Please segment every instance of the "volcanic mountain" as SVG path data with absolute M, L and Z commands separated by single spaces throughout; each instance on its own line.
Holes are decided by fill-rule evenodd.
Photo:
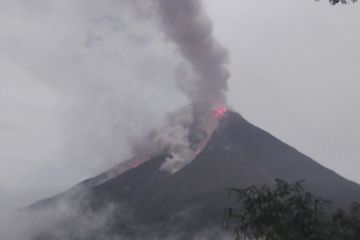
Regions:
M 222 116 L 216 129 L 202 150 L 193 161 L 175 173 L 166 172 L 160 167 L 168 156 L 168 153 L 159 154 L 137 166 L 129 163 L 122 164 L 101 175 L 83 182 L 66 192 L 48 199 L 43 200 L 31 206 L 33 210 L 53 207 L 62 200 L 73 201 L 77 200 L 81 197 L 86 199 L 86 206 L 95 212 L 103 208 L 110 203 L 114 204 L 112 222 L 106 230 L 119 235 L 134 236 L 148 235 L 149 231 L 157 233 L 164 237 L 175 231 L 186 232 L 184 239 L 191 239 L 198 231 L 214 226 L 222 226 L 224 209 L 229 205 L 224 189 L 231 187 L 246 187 L 250 185 L 272 185 L 276 178 L 290 182 L 305 180 L 306 189 L 318 197 L 332 201 L 335 206 L 347 207 L 354 201 L 360 201 L 360 185 L 345 179 L 334 172 L 322 166 L 308 157 L 264 131 L 251 124 L 240 115 L 234 112 L 228 111 Z M 131 210 L 131 217 L 124 219 L 123 209 Z M 85 198 L 82 193 L 85 188 L 86 192 Z

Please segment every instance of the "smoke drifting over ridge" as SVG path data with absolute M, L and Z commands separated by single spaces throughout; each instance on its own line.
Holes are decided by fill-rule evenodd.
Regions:
M 193 74 L 193 79 L 187 79 L 193 81 L 190 87 L 186 86 L 185 80 L 187 76 L 186 67 L 179 67 L 178 74 L 179 86 L 190 99 L 193 105 L 195 112 L 199 110 L 210 110 L 226 103 L 225 91 L 227 90 L 227 80 L 230 75 L 226 67 L 228 59 L 228 52 L 213 38 L 212 26 L 211 22 L 203 10 L 202 1 L 198 0 L 157 0 L 159 13 L 162 19 L 162 23 L 163 29 L 168 38 L 176 44 L 181 54 L 190 65 L 191 70 Z
M 204 84 L 199 85 L 199 76 L 179 45 L 169 33 L 172 24 L 165 17 L 171 15 L 163 11 L 165 5 L 169 9 L 169 3 L 156 0 L 125 0 L 121 1 L 107 0 L 102 1 L 90 0 L 64 1 L 49 0 L 45 3 L 37 2 L 30 5 L 22 1 L 2 1 L 1 6 L 2 28 L 6 29 L 1 48 L 2 56 L 0 63 L 4 69 L 1 73 L 1 83 L 3 87 L 0 92 L 1 104 L 1 156 L 4 160 L 1 167 L 4 171 L 0 179 L 0 188 L 7 194 L 0 200 L 5 201 L 15 208 L 66 189 L 76 182 L 102 172 L 122 161 L 129 159 L 133 154 L 128 140 L 142 137 L 145 133 L 161 126 L 166 115 L 182 106 L 201 98 L 199 93 Z M 193 9 L 191 15 L 211 27 L 210 23 L 200 7 L 195 1 L 181 3 Z M 191 26 L 187 26 L 182 33 L 194 37 L 195 30 L 190 35 Z M 37 182 L 50 177 L 53 179 L 43 186 Z M 191 14 L 185 9 L 179 8 L 183 14 Z M 18 169 L 13 162 L 24 167 Z M 216 95 L 208 93 L 212 97 Z
M 213 37 L 212 25 L 210 20 L 203 10 L 202 0 L 156 0 L 156 5 L 160 16 L 162 29 L 167 37 L 175 44 L 186 63 L 180 64 L 176 74 L 178 86 L 189 98 L 192 106 L 193 120 L 196 128 L 200 129 L 208 136 L 201 140 L 206 142 L 207 137 L 211 135 L 217 120 L 212 117 L 212 109 L 222 106 L 226 103 L 225 91 L 227 90 L 227 80 L 230 75 L 226 66 L 228 59 L 228 53 Z M 161 139 L 163 143 L 167 148 L 171 155 L 161 168 L 174 173 L 190 162 L 199 150 L 190 143 L 189 138 L 192 133 L 190 128 L 195 126 L 189 124 L 186 128 L 179 120 L 179 124 L 171 125 L 161 132 L 157 139 Z
M 177 68 L 175 75 L 179 89 L 190 99 L 191 105 L 190 109 L 185 108 L 172 114 L 173 120 L 168 121 L 167 125 L 161 129 L 157 130 L 155 136 L 147 144 L 151 148 L 150 153 L 167 151 L 170 155 L 161 169 L 174 173 L 190 162 L 201 149 L 216 128 L 218 117 L 214 116 L 213 111 L 218 108 L 222 108 L 226 103 L 227 80 L 230 75 L 226 66 L 228 62 L 228 53 L 213 37 L 212 23 L 204 11 L 202 1 L 200 0 L 152 0 L 155 11 L 160 20 L 160 25 L 167 38 L 173 43 L 184 60 Z M 189 141 L 190 136 L 200 134 L 206 135 L 195 145 Z M 182 121 L 185 114 L 190 122 L 185 123 Z
M 141 96 L 134 99 L 123 90 L 118 94 L 122 84 L 126 85 L 126 80 L 130 79 L 127 87 L 134 85 L 135 90 L 137 86 L 135 74 L 140 78 L 149 79 L 150 85 L 157 85 L 151 80 L 155 78 L 166 79 L 172 77 L 162 73 L 172 71 L 171 66 L 173 62 L 167 64 L 163 72 L 154 71 L 157 77 L 149 76 L 147 69 L 140 65 L 141 71 L 135 71 L 129 70 L 129 76 L 126 75 L 127 71 L 122 69 L 120 78 L 117 73 L 118 65 L 122 68 L 127 68 L 132 59 L 135 64 L 141 58 L 145 62 L 152 58 L 138 57 L 125 43 L 133 41 L 137 48 L 145 48 L 149 42 L 160 42 L 157 34 L 152 40 L 151 29 L 149 34 L 143 38 L 142 32 L 141 21 L 134 17 L 134 21 L 140 25 L 139 29 L 127 28 L 128 18 L 133 20 L 132 16 L 123 16 L 125 19 L 113 17 L 118 13 L 101 13 L 99 17 L 94 13 L 88 14 L 89 7 L 82 10 L 82 6 L 89 6 L 88 1 L 80 7 L 77 2 L 67 5 L 65 9 L 58 6 L 65 3 L 60 3 L 55 4 L 51 2 L 52 11 L 43 11 L 44 16 L 50 16 L 55 10 L 59 19 L 67 19 L 66 14 L 77 16 L 71 24 L 86 32 L 86 38 L 82 47 L 81 42 L 83 35 L 83 31 L 76 31 L 68 33 L 68 23 L 62 24 L 60 28 L 51 21 L 47 21 L 48 17 L 38 20 L 42 23 L 46 22 L 47 26 L 50 30 L 57 29 L 58 35 L 52 35 L 40 24 L 39 29 L 41 35 L 29 34 L 30 40 L 23 40 L 42 45 L 38 38 L 51 44 L 48 47 L 55 51 L 49 54 L 48 48 L 44 47 L 43 52 L 46 56 L 41 58 L 44 62 L 40 62 L 36 65 L 41 83 L 54 89 L 59 96 L 59 103 L 62 98 L 62 91 L 66 92 L 71 89 L 65 96 L 70 107 L 63 110 L 70 116 L 69 126 L 75 121 L 80 127 L 72 127 L 63 135 L 70 136 L 74 144 L 66 143 L 66 148 L 71 145 L 75 147 L 64 150 L 64 157 L 77 160 L 71 167 L 77 164 L 84 165 L 79 159 L 87 159 L 87 154 L 94 156 L 105 163 L 102 153 L 107 152 L 113 162 L 120 159 L 119 152 L 125 152 L 118 145 L 123 146 L 122 142 L 117 141 L 117 136 L 109 139 L 109 133 L 133 134 L 137 130 L 132 129 L 125 131 L 119 130 L 119 125 L 125 125 L 121 120 L 124 114 L 131 116 L 132 111 L 119 112 L 118 105 L 112 106 L 112 102 L 123 103 L 131 98 L 131 107 L 139 103 L 141 111 L 146 112 L 146 107 Z M 208 111 L 210 117 L 212 108 L 225 103 L 226 81 L 228 74 L 224 66 L 228 55 L 212 37 L 211 23 L 203 11 L 201 1 L 164 1 L 152 0 L 157 8 L 153 8 L 158 14 L 154 17 L 162 19 L 161 28 L 169 40 L 176 45 L 185 62 L 180 64 L 177 69 L 176 76 L 180 88 L 189 98 L 195 111 L 185 111 L 185 114 L 176 114 L 176 119 L 164 128 L 156 138 L 157 144 L 171 154 L 163 169 L 170 172 L 175 172 L 192 160 L 195 152 L 191 147 L 188 137 L 191 125 L 197 116 L 202 115 L 198 110 Z M 14 229 L 0 227 L 0 238 L 6 235 L 11 239 L 20 228 L 25 231 L 24 237 L 15 239 L 29 239 L 27 230 L 31 231 L 38 228 L 48 228 L 46 224 L 48 219 L 61 222 L 69 217 L 68 213 L 75 213 L 80 216 L 81 227 L 90 231 L 106 226 L 106 220 L 112 216 L 106 212 L 99 219 L 97 215 L 88 216 L 78 212 L 79 208 L 56 211 L 42 214 L 36 219 L 31 213 L 21 226 L 17 227 L 18 217 L 10 224 Z M 83 16 L 77 13 L 81 9 L 91 23 L 105 28 L 109 25 L 110 30 L 105 29 L 103 34 L 98 28 L 90 25 L 89 29 L 86 21 L 81 22 Z M 135 15 L 142 13 L 142 1 L 135 1 L 129 0 L 124 11 L 139 3 L 140 9 L 131 8 Z M 112 44 L 116 41 L 108 41 L 114 38 L 121 47 L 120 52 L 126 59 L 119 60 L 118 54 L 112 54 Z M 96 57 L 103 54 L 106 59 L 100 65 Z M 126 121 L 136 128 L 140 127 L 139 121 Z M 73 114 L 73 96 L 79 106 Z M 62 29 L 66 38 L 74 42 L 74 46 L 63 40 Z M 23 52 L 19 51 L 19 59 L 26 62 L 27 58 L 22 57 Z M 56 41 L 52 37 L 63 44 L 53 46 L 52 43 Z M 106 11 L 100 8 L 94 7 L 94 12 Z M 165 91 L 160 95 L 168 96 L 173 96 Z M 67 53 L 69 50 L 72 54 L 59 54 L 60 52 Z M 43 35 L 47 35 L 51 38 L 43 39 Z M 162 60 L 158 65 L 164 68 Z M 52 71 L 44 71 L 43 66 Z M 111 4 L 113 11 L 118 10 Z M 118 36 L 126 38 L 125 40 L 117 38 Z M 48 66 L 60 68 L 54 70 Z M 150 88 L 142 83 L 143 88 Z M 77 60 L 74 65 L 71 59 Z M 59 239 L 69 239 L 65 236 Z M 102 52 L 103 48 L 109 51 Z M 147 127 L 152 124 L 146 123 Z M 82 230 L 80 235 L 84 236 Z

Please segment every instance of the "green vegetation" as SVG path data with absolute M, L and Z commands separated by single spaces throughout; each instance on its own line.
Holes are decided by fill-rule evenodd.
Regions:
M 354 202 L 349 213 L 344 210 L 340 209 L 335 210 L 331 208 L 331 202 L 316 198 L 310 193 L 305 191 L 302 181 L 291 184 L 281 180 L 276 180 L 276 184 L 274 188 L 266 186 L 260 188 L 253 186 L 243 189 L 228 189 L 229 195 L 234 201 L 235 207 L 228 209 L 226 214 L 228 226 L 233 229 L 238 240 L 246 239 L 277 240 L 360 240 L 360 204 Z

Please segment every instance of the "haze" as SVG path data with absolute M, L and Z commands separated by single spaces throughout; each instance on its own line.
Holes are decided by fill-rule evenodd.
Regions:
M 63 190 L 86 178 L 96 174 L 131 156 L 130 142 L 161 123 L 166 114 L 177 109 L 187 103 L 186 97 L 177 89 L 174 77 L 175 66 L 182 58 L 164 38 L 155 23 L 146 21 L 148 11 L 136 12 L 124 1 L 55 1 L 50 1 L 0 0 L 0 172 L 0 199 L 6 206 L 17 207 Z M 333 7 L 326 2 L 281 0 L 271 1 L 205 0 L 206 7 L 213 22 L 216 37 L 228 50 L 231 57 L 228 104 L 251 122 L 263 128 L 317 161 L 350 179 L 359 182 L 358 139 L 360 135 L 359 82 L 360 34 L 357 30 L 360 19 L 359 4 Z

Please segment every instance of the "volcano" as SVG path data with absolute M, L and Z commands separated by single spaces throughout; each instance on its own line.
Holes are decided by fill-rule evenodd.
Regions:
M 148 236 L 149 232 L 155 232 L 164 238 L 174 232 L 182 232 L 184 239 L 191 239 L 198 232 L 205 229 L 222 226 L 224 210 L 230 204 L 225 192 L 225 188 L 234 187 L 242 188 L 252 185 L 273 185 L 277 178 L 291 182 L 305 180 L 305 187 L 317 197 L 332 201 L 334 206 L 348 208 L 353 201 L 360 201 L 360 185 L 346 179 L 333 172 L 264 131 L 251 124 L 240 115 L 231 111 L 217 113 L 221 118 L 216 129 L 209 138 L 202 149 L 191 162 L 175 173 L 170 173 L 160 168 L 168 156 L 166 152 L 158 154 L 143 162 L 135 159 L 123 163 L 96 177 L 86 180 L 68 191 L 33 204 L 30 208 L 34 211 L 55 206 L 65 199 L 69 201 L 79 201 L 86 202 L 86 207 L 95 213 L 110 203 L 115 206 L 112 211 L 113 215 L 111 223 L 106 227 L 106 231 L 116 235 L 129 236 L 133 239 L 139 236 Z M 131 211 L 131 217 L 124 218 L 124 208 Z M 81 194 L 85 190 L 86 194 Z

